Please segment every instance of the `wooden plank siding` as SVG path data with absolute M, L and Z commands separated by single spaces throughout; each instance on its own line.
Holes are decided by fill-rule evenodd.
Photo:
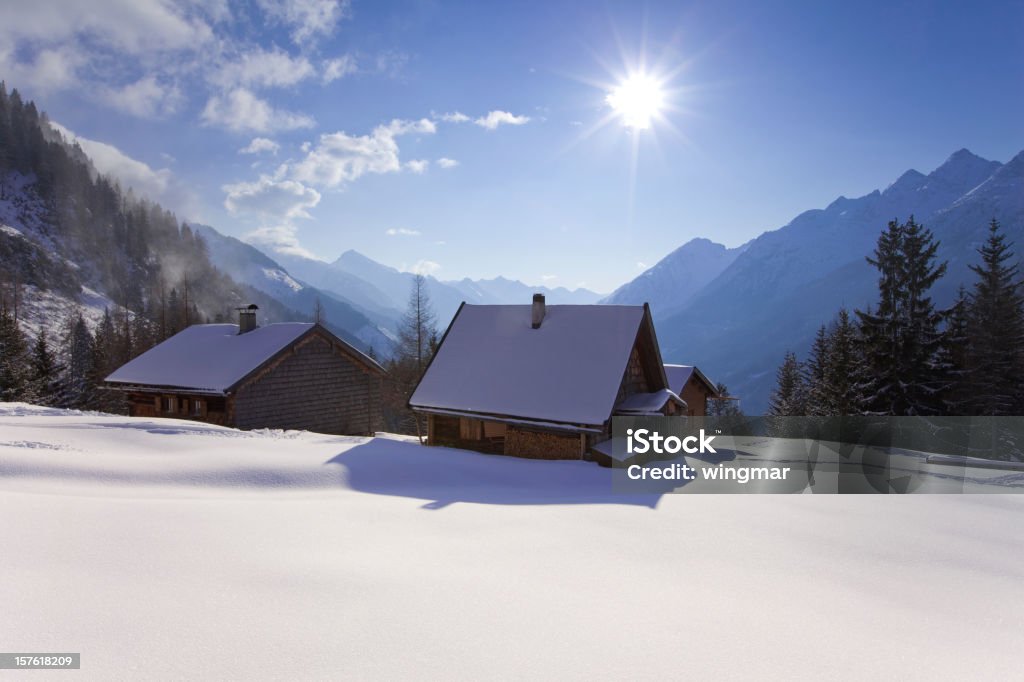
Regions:
M 263 428 L 301 429 L 325 433 L 372 435 L 382 424 L 381 396 L 382 376 L 371 371 L 323 335 L 315 333 L 303 338 L 287 352 L 246 380 L 237 390 L 233 398 L 230 413 L 233 426 L 243 429 Z

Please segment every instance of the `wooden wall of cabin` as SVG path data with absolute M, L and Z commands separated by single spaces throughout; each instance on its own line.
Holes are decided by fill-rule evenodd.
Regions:
M 313 334 L 297 344 L 291 351 L 267 367 L 237 390 L 233 400 L 232 411 L 233 425 L 241 429 L 264 428 L 301 429 L 325 433 L 370 435 L 382 427 L 381 376 L 370 370 L 319 334 Z
M 706 407 L 707 399 L 711 397 L 711 393 L 701 381 L 695 379 L 691 375 L 691 378 L 684 387 L 683 393 L 680 397 L 687 403 L 687 415 L 701 417 L 706 416 Z
M 617 404 L 629 396 L 639 393 L 649 392 L 649 386 L 640 353 L 639 349 L 635 344 L 629 358 L 626 369 L 622 378 L 615 403 Z
M 556 460 L 568 459 L 575 460 L 582 459 L 584 452 L 585 444 L 580 434 L 565 434 L 531 430 L 515 426 L 509 424 L 504 444 L 504 454 L 526 458 Z
M 164 417 L 199 421 L 221 425 L 229 425 L 226 405 L 227 399 L 223 397 L 203 395 L 174 394 L 128 393 L 129 416 L 138 417 Z M 197 412 L 195 408 L 197 400 L 199 408 Z

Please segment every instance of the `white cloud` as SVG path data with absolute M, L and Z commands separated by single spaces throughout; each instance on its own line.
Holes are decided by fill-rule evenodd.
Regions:
M 210 27 L 189 8 L 162 0 L 101 0 L 89 2 L 65 2 L 57 0 L 33 0 L 25 2 L 0 2 L 0 44 L 56 45 L 72 43 L 74 38 L 86 36 L 94 44 L 135 55 L 161 50 L 195 50 L 200 48 L 213 36 Z
M 115 108 L 129 114 L 143 118 L 151 118 L 173 114 L 180 105 L 183 98 L 179 89 L 173 85 L 162 85 L 152 74 L 120 88 L 105 88 L 103 98 Z
M 412 133 L 432 134 L 437 130 L 435 124 L 427 119 L 413 121 L 396 119 L 387 124 L 376 127 L 369 135 L 351 136 L 341 131 L 321 135 L 316 145 L 305 157 L 290 168 L 291 175 L 297 180 L 329 187 L 335 187 L 354 180 L 367 173 L 382 174 L 401 171 L 402 165 L 399 158 L 399 149 L 396 137 Z
M 338 23 L 351 14 L 351 0 L 277 0 L 260 0 L 259 4 L 268 17 L 278 20 L 292 29 L 291 37 L 294 42 L 300 45 L 313 42 L 321 36 L 330 35 Z
M 502 125 L 522 125 L 530 121 L 530 117 L 523 115 L 516 115 L 505 111 L 495 110 L 490 112 L 485 116 L 475 119 L 474 123 L 489 130 L 493 130 Z
M 36 90 L 43 93 L 70 88 L 78 83 L 78 69 L 88 61 L 87 55 L 72 45 L 63 45 L 53 48 L 42 49 L 26 58 L 18 59 L 15 54 L 14 43 L 6 45 L 0 36 L 0 71 L 7 80 L 8 87 L 16 87 L 19 83 L 29 84 Z
M 431 260 L 421 259 L 414 264 L 408 271 L 416 274 L 429 275 L 433 275 L 441 269 L 441 265 Z
M 354 56 L 346 54 L 340 57 L 322 61 L 322 83 L 328 84 L 345 76 L 356 72 L 358 69 L 356 60 Z
M 648 268 L 647 264 L 641 261 L 637 261 L 636 264 L 637 269 L 642 270 L 644 270 Z
M 278 143 L 270 139 L 261 137 L 256 137 L 245 147 L 239 149 L 239 153 L 244 154 L 257 154 L 263 152 L 269 152 L 276 155 L 280 147 Z
M 312 127 L 315 121 L 306 115 L 273 108 L 267 101 L 261 99 L 245 88 L 236 88 L 224 96 L 216 95 L 210 98 L 201 114 L 203 124 L 221 127 L 237 132 L 251 131 L 256 132 L 268 132 L 278 130 L 288 130 Z
M 316 71 L 312 64 L 303 56 L 294 57 L 277 48 L 269 51 L 261 49 L 250 50 L 239 55 L 235 60 L 224 63 L 210 75 L 209 81 L 223 88 L 231 88 L 239 86 L 256 87 L 285 87 L 294 85 L 315 75 Z
M 256 215 L 269 222 L 289 221 L 296 218 L 310 218 L 307 209 L 315 207 L 322 197 L 316 190 L 293 180 L 278 180 L 262 174 L 256 182 L 243 182 L 222 186 L 227 195 L 224 204 L 231 213 L 247 213 Z
M 422 174 L 426 172 L 430 162 L 427 160 L 418 159 L 420 160 L 411 160 L 405 163 L 405 167 L 415 174 Z
M 247 242 L 268 247 L 280 253 L 304 257 L 315 260 L 323 260 L 303 247 L 302 247 L 297 237 L 297 227 L 290 224 L 262 227 L 248 233 L 242 238 Z
M 447 169 L 453 168 L 459 165 L 459 161 L 446 157 L 442 157 L 437 160 L 438 166 L 442 168 Z
M 541 280 L 547 283 L 551 282 L 559 278 L 557 275 L 550 274 L 541 275 Z
M 469 121 L 470 117 L 458 111 L 454 111 L 456 112 L 443 114 L 439 117 L 442 121 L 454 123 L 460 123 Z
M 420 236 L 421 232 L 417 230 L 412 230 L 404 228 L 391 228 L 386 230 L 385 234 L 389 236 Z

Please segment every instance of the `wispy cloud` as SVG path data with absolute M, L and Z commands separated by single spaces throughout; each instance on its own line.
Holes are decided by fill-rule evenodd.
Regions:
M 244 154 L 256 154 L 264 152 L 269 152 L 276 155 L 280 147 L 278 143 L 270 139 L 262 137 L 256 137 L 245 147 L 239 149 L 239 153 Z
M 475 124 L 492 131 L 502 125 L 522 125 L 530 122 L 530 117 L 523 115 L 515 115 L 507 111 L 495 110 L 485 115 L 474 120 Z
M 321 65 L 322 69 L 322 83 L 328 84 L 345 76 L 354 73 L 358 70 L 357 62 L 354 56 L 346 54 L 340 57 L 324 60 Z
M 404 228 L 391 228 L 386 230 L 385 234 L 389 236 L 420 236 L 421 232 L 417 230 L 413 230 Z
M 433 275 L 441 269 L 441 265 L 431 260 L 422 259 L 413 264 L 413 265 L 408 271 L 416 274 L 429 275 Z
M 303 114 L 277 109 L 245 88 L 237 88 L 224 95 L 215 95 L 208 100 L 201 114 L 201 120 L 206 125 L 222 127 L 235 132 L 268 132 L 312 127 L 315 123 L 312 118 Z
M 459 165 L 458 161 L 450 158 L 444 157 L 440 157 L 437 161 L 438 166 L 444 169 L 448 169 L 453 168 Z
M 397 137 L 413 133 L 432 134 L 437 131 L 435 124 L 428 119 L 410 120 L 394 119 L 390 123 L 376 127 L 369 135 L 351 136 L 342 131 L 321 135 L 317 143 L 304 158 L 290 166 L 289 173 L 298 180 L 328 187 L 335 187 L 357 179 L 367 173 L 382 174 L 400 171 L 402 167 Z
M 151 118 L 173 114 L 183 101 L 182 93 L 176 85 L 168 83 L 162 83 L 154 76 L 150 75 L 119 88 L 103 87 L 103 96 L 110 105 L 122 111 L 141 118 Z
M 430 163 L 428 160 L 419 159 L 417 160 L 411 160 L 405 163 L 405 167 L 410 171 L 416 174 L 421 174 L 425 173 Z
M 341 20 L 351 16 L 351 0 L 259 0 L 259 4 L 269 18 L 278 21 L 291 29 L 291 38 L 297 45 L 307 45 L 315 42 L 320 38 L 330 34 Z
M 252 87 L 285 87 L 297 84 L 316 75 L 316 70 L 305 56 L 293 56 L 276 47 L 270 50 L 259 48 L 243 52 L 236 57 L 226 61 L 209 75 L 210 82 L 220 87 L 228 89 L 239 86 Z
M 256 181 L 231 184 L 222 187 L 226 194 L 225 207 L 233 213 L 248 213 L 274 220 L 290 220 L 296 218 L 309 218 L 308 209 L 317 205 L 321 198 L 321 193 L 294 180 L 276 180 L 269 176 L 263 175 Z
M 446 113 L 439 116 L 439 119 L 446 122 L 459 123 L 470 121 L 470 117 L 458 111 L 450 113 Z

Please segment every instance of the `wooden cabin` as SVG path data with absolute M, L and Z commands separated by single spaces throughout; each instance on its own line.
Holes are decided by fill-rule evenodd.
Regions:
M 268 428 L 305 430 L 336 434 L 374 434 L 382 425 L 382 381 L 385 371 L 379 364 L 320 325 L 308 323 L 278 323 L 257 327 L 255 305 L 240 311 L 240 324 L 194 324 L 122 366 L 105 379 L 107 386 L 126 393 L 130 416 L 188 419 L 244 429 Z
M 524 457 L 546 459 L 602 459 L 595 446 L 611 438 L 611 417 L 618 415 L 685 415 L 686 403 L 670 390 L 648 306 L 592 305 L 546 305 L 544 295 L 537 294 L 531 305 L 471 305 L 463 303 L 446 331 L 436 353 L 410 399 L 409 408 L 428 417 L 428 443 Z
M 687 404 L 687 416 L 703 417 L 707 415 L 707 400 L 718 397 L 717 388 L 696 366 L 669 364 L 665 364 L 665 369 L 670 388 L 682 398 Z

